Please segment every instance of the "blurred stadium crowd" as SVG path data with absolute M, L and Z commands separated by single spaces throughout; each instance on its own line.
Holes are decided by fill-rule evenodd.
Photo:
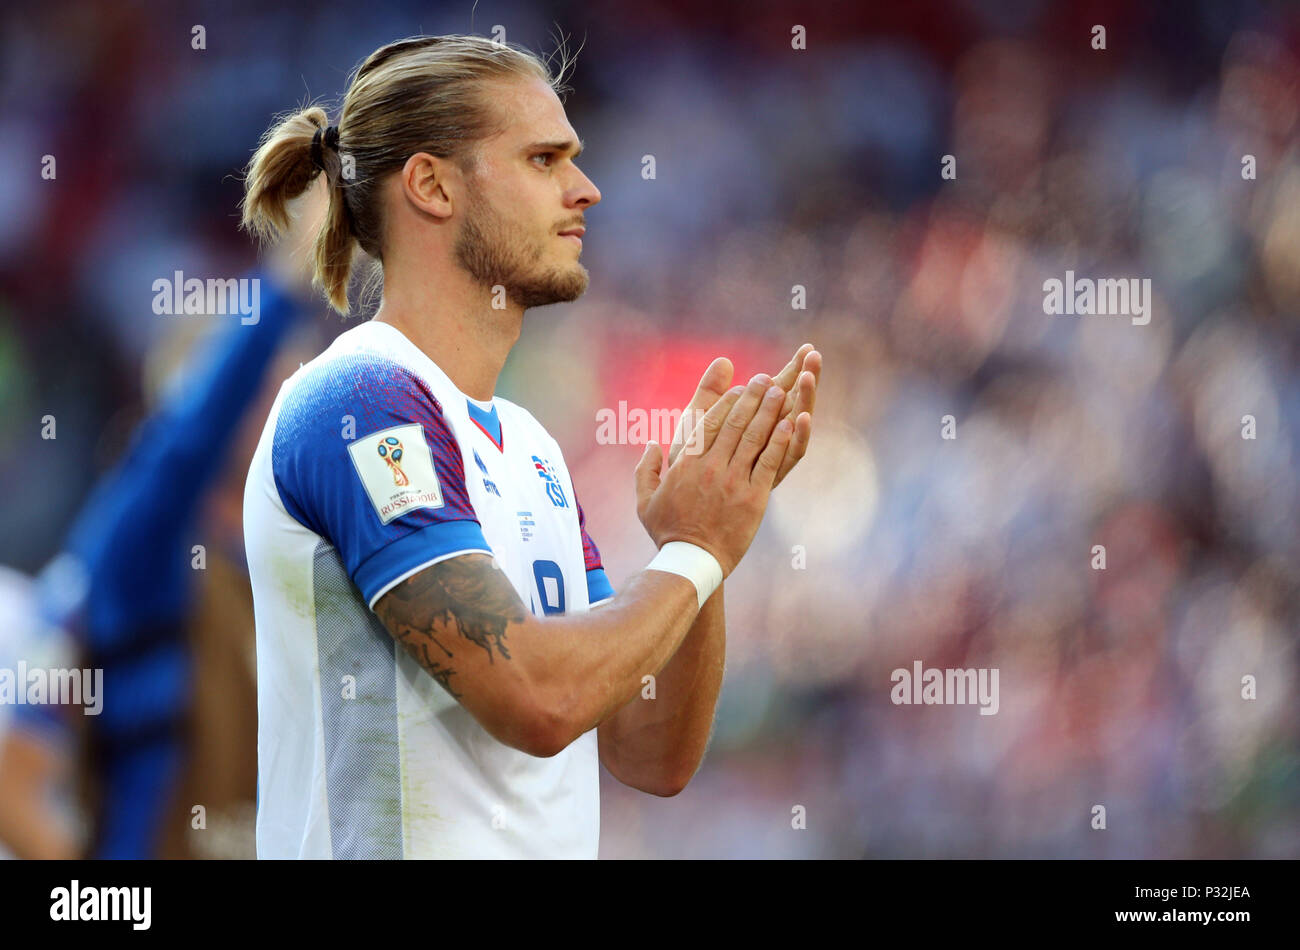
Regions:
M 729 661 L 713 742 L 700 774 L 676 799 L 657 800 L 602 778 L 602 857 L 1300 857 L 1300 728 L 1296 634 L 1300 618 L 1300 151 L 1300 11 L 1278 5 L 952 2 L 907 5 L 646 4 L 478 4 L 473 27 L 546 52 L 557 25 L 581 46 L 568 115 L 587 145 L 582 166 L 605 196 L 588 217 L 589 293 L 577 304 L 531 313 L 500 392 L 530 409 L 560 441 L 615 588 L 653 553 L 633 509 L 631 472 L 641 448 L 597 442 L 597 409 L 682 406 L 712 356 L 731 355 L 739 378 L 776 369 L 804 339 L 825 354 L 811 453 L 781 489 L 745 563 L 728 583 Z M 231 317 L 155 316 L 151 283 L 174 272 L 238 278 L 256 263 L 253 245 L 237 230 L 238 174 L 273 114 L 342 90 L 348 69 L 378 45 L 402 35 L 469 30 L 470 5 L 294 3 L 220 6 L 72 3 L 6 8 L 0 16 L 0 152 L 7 174 L 0 178 L 0 562 L 33 575 L 55 561 L 97 481 L 126 453 L 142 420 L 183 395 L 197 359 L 224 334 L 250 332 Z M 279 382 L 348 326 L 315 301 L 284 336 L 212 472 L 185 543 L 206 545 L 181 631 L 194 663 L 184 698 L 185 761 L 151 849 L 167 856 L 252 857 L 256 737 L 252 612 L 240 530 L 243 484 L 254 443 Z M 1000 669 L 1000 711 L 892 705 L 890 672 L 913 664 Z M 1152 279 L 1153 319 L 1044 314 L 1043 281 L 1066 273 Z M 794 23 L 807 26 L 807 50 L 790 48 Z M 207 830 L 190 827 L 193 804 L 206 805 Z M 1107 26 L 1106 50 L 1091 48 L 1092 25 Z M 206 50 L 191 48 L 192 24 L 206 26 Z M 57 157 L 56 179 L 39 177 L 43 155 Z M 40 438 L 45 415 L 57 418 L 57 440 Z M 1092 829 L 1093 806 L 1106 806 L 1106 831 Z M 47 569 L 37 598 L 60 594 Z M 1257 699 L 1241 698 L 1245 675 L 1257 678 Z M 954 156 L 956 179 L 940 177 L 942 156 Z M 1106 569 L 1092 569 L 1094 544 L 1106 547 Z M 791 307 L 794 285 L 806 288 L 806 310 Z

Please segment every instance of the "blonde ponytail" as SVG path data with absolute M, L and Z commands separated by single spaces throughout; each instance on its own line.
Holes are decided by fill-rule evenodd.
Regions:
M 325 172 L 329 187 L 329 206 L 315 242 L 313 281 L 324 293 L 332 308 L 344 316 L 349 312 L 347 292 L 357 240 L 351 226 L 342 185 L 342 158 L 337 148 L 324 147 L 322 139 L 329 128 L 327 114 L 322 107 L 312 106 L 282 119 L 267 130 L 246 171 L 241 226 L 264 241 L 276 241 L 286 233 L 290 225 L 288 203 L 303 194 L 319 173 Z

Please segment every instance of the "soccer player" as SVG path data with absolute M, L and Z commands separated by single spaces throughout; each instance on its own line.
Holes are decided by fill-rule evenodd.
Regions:
M 248 166 L 243 226 L 272 237 L 290 220 L 288 203 L 323 171 L 331 202 L 316 245 L 316 275 L 334 309 L 346 314 L 354 252 L 358 247 L 382 266 L 383 295 L 375 317 L 349 330 L 281 386 L 252 462 L 245 494 L 245 535 L 257 626 L 259 717 L 259 857 L 596 857 L 599 831 L 598 762 L 629 786 L 667 797 L 683 789 L 704 756 L 721 681 L 725 638 L 721 587 L 754 538 L 772 487 L 807 450 L 820 356 L 805 344 L 781 373 L 729 389 L 732 365 L 721 358 L 708 368 L 665 463 L 660 445 L 649 443 L 635 473 L 638 515 L 660 553 L 615 596 L 603 569 L 558 444 L 526 409 L 495 395 L 496 381 L 529 308 L 578 298 L 589 281 L 580 259 L 586 214 L 601 194 L 574 162 L 582 148 L 557 95 L 563 78 L 525 50 L 472 36 L 405 39 L 377 50 L 354 72 L 336 127 L 314 106 L 270 128 Z M 657 676 L 656 699 L 640 699 L 646 675 Z

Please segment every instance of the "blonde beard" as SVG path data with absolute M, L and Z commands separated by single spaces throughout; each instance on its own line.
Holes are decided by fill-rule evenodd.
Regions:
M 479 283 L 488 288 L 503 287 L 509 300 L 525 309 L 578 299 L 586 291 L 590 274 L 578 262 L 570 269 L 553 268 L 537 273 L 529 270 L 528 264 L 542 259 L 543 251 L 540 247 L 525 248 L 494 208 L 475 194 L 454 247 L 457 263 Z

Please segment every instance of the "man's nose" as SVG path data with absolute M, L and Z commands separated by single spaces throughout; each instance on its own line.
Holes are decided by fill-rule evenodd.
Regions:
M 579 181 L 575 186 L 571 194 L 571 203 L 577 207 L 588 207 L 593 206 L 601 201 L 601 194 L 599 190 L 589 178 L 579 170 L 578 173 Z

